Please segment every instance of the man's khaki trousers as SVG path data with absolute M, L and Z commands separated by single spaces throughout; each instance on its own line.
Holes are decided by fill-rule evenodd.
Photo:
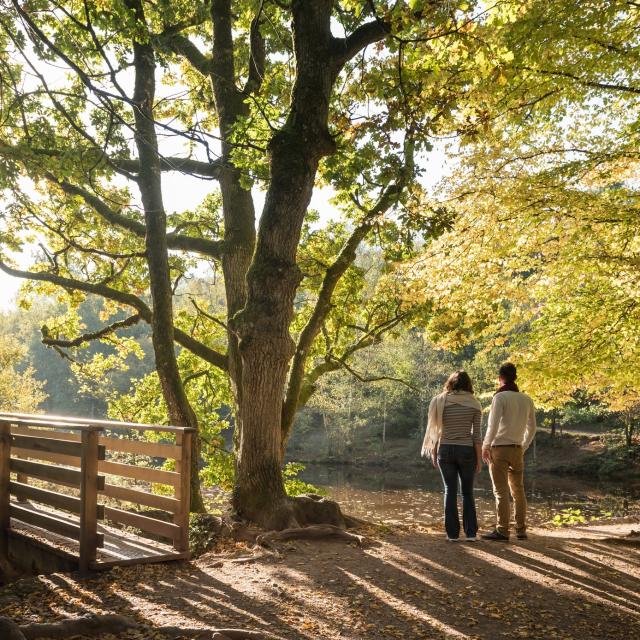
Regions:
M 491 447 L 491 460 L 489 469 L 496 501 L 497 519 L 496 529 L 504 535 L 509 535 L 510 521 L 510 512 L 509 491 L 513 499 L 515 514 L 516 530 L 523 533 L 526 529 L 526 498 L 524 488 L 524 450 L 520 447 L 503 446 L 505 447 Z

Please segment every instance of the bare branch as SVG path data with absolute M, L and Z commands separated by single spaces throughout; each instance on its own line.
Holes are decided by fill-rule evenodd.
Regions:
M 84 10 L 86 21 L 86 26 L 82 25 L 90 34 L 96 50 L 100 55 L 109 70 L 109 75 L 112 83 L 123 98 L 127 98 L 126 93 L 119 83 L 117 77 L 117 72 L 112 65 L 110 60 L 98 38 L 91 21 L 91 15 L 89 6 L 87 0 L 83 0 Z
M 368 377 L 358 372 L 345 361 L 341 359 L 334 360 L 343 368 L 345 369 L 359 381 L 365 383 L 385 381 L 390 381 L 402 384 L 412 390 L 419 393 L 420 391 L 418 388 L 406 381 L 400 378 L 382 375 L 378 376 L 372 376 Z
M 327 373 L 338 370 L 342 367 L 342 363 L 346 361 L 359 351 L 370 346 L 377 344 L 382 340 L 382 336 L 410 316 L 409 312 L 401 312 L 367 331 L 354 343 L 344 350 L 340 357 L 332 355 L 330 347 L 327 347 L 327 353 L 324 360 L 312 368 L 304 377 L 297 402 L 297 408 L 304 406 L 315 391 L 318 379 Z
M 169 157 L 160 156 L 160 170 L 167 172 L 175 171 L 186 174 L 215 179 L 219 179 L 225 167 L 224 162 L 219 159 L 212 162 L 202 161 L 189 158 L 177 157 L 167 156 Z M 110 160 L 114 165 L 118 167 L 134 173 L 138 173 L 140 168 L 140 162 L 136 159 L 119 159 L 115 158 Z
M 566 71 L 541 69 L 524 66 L 515 69 L 528 71 L 536 74 L 568 78 L 575 81 L 584 86 L 595 88 L 636 94 L 640 94 L 640 87 L 625 85 L 618 83 L 613 83 L 603 82 L 582 77 Z
M 225 163 L 220 159 L 212 161 L 202 161 L 190 158 L 170 156 L 160 156 L 160 169 L 165 172 L 176 172 L 218 180 L 225 169 Z M 128 177 L 135 180 L 136 176 L 128 174 L 135 174 L 139 172 L 140 164 L 138 159 L 112 157 L 107 154 L 96 144 L 94 148 L 85 150 L 87 155 L 96 166 L 103 161 L 115 168 L 126 172 Z M 21 154 L 26 153 L 51 158 L 61 157 L 64 153 L 59 149 L 50 149 L 32 146 L 17 145 L 1 144 L 0 149 L 0 155 L 20 160 Z M 86 153 L 80 150 L 80 155 Z
M 42 328 L 42 343 L 48 346 L 56 346 L 62 348 L 70 348 L 77 347 L 84 343 L 100 339 L 117 331 L 123 328 L 127 328 L 136 324 L 142 319 L 141 314 L 135 314 L 125 319 L 115 322 L 97 331 L 83 334 L 71 340 L 67 340 L 52 338 L 45 327 Z
M 28 27 L 31 34 L 41 42 L 54 54 L 74 71 L 82 83 L 92 92 L 106 100 L 113 99 L 126 102 L 134 106 L 133 101 L 127 97 L 106 91 L 95 85 L 89 75 L 81 68 L 52 41 L 38 26 L 33 20 L 27 11 L 26 12 L 17 0 L 12 0 L 12 4 L 14 8 Z
M 0 260 L 0 270 L 11 276 L 25 279 L 51 283 L 68 290 L 82 291 L 86 293 L 94 294 L 133 308 L 137 310 L 139 315 L 145 322 L 150 323 L 152 319 L 152 312 L 148 305 L 140 298 L 130 293 L 117 290 L 104 284 L 87 282 L 70 278 L 47 272 L 34 272 L 15 269 Z M 227 356 L 218 352 L 197 340 L 183 331 L 174 327 L 174 338 L 176 342 L 211 364 L 225 371 L 227 370 Z
M 141 318 L 148 322 L 150 321 L 152 314 L 151 310 L 145 302 L 140 298 L 130 293 L 121 291 L 100 283 L 95 283 L 78 280 L 55 274 L 48 272 L 34 272 L 16 269 L 0 261 L 0 269 L 9 275 L 19 278 L 51 283 L 61 287 L 67 290 L 75 290 L 97 295 L 117 302 L 124 305 L 129 306 L 137 310 Z
M 200 308 L 196 301 L 191 297 L 191 302 L 194 307 L 198 313 L 221 327 L 228 332 L 232 332 L 229 326 L 224 322 L 218 318 Z

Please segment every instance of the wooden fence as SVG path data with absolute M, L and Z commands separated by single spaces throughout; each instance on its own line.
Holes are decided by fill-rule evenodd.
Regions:
M 78 567 L 84 571 L 98 566 L 97 552 L 104 544 L 104 534 L 99 532 L 99 523 L 106 521 L 135 528 L 144 534 L 170 539 L 174 553 L 152 556 L 156 561 L 188 556 L 188 531 L 192 429 L 171 426 L 153 425 L 41 415 L 0 413 L 0 552 L 6 557 L 9 533 L 13 522 L 24 523 L 78 542 Z M 172 471 L 120 461 L 128 454 L 143 456 L 148 460 L 159 458 L 175 461 Z M 150 431 L 161 432 L 174 442 L 151 442 L 131 437 Z M 147 513 L 122 509 L 122 502 L 167 512 L 163 515 L 153 511 Z M 161 496 L 135 484 L 137 482 L 165 485 L 166 490 Z M 55 491 L 57 485 L 73 488 L 71 494 Z M 30 478 L 44 481 L 46 488 L 28 483 Z M 126 562 L 103 560 L 102 564 L 122 564 Z M 139 562 L 149 561 L 149 555 L 140 554 Z M 114 478 L 126 478 L 129 486 Z M 32 503 L 46 506 L 35 510 Z

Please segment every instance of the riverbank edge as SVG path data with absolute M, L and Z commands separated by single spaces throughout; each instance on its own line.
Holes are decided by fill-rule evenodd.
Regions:
M 568 433 L 552 436 L 548 432 L 539 431 L 537 435 L 534 460 L 534 447 L 530 448 L 526 455 L 527 470 L 561 476 L 597 478 L 601 480 L 621 481 L 640 479 L 640 451 L 604 445 L 601 436 L 579 435 Z M 418 455 L 419 443 L 414 439 L 407 438 L 394 440 L 388 454 L 381 456 L 379 452 L 364 448 L 354 453 L 354 459 L 325 456 L 319 457 L 307 457 L 293 453 L 290 459 L 305 465 L 315 464 L 349 468 L 374 468 L 395 469 L 408 467 L 419 468 L 428 463 Z

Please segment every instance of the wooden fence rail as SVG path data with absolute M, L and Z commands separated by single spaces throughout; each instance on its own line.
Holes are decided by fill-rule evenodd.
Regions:
M 0 413 L 0 554 L 7 555 L 9 533 L 13 522 L 27 524 L 78 542 L 78 567 L 84 571 L 104 565 L 171 559 L 188 555 L 189 490 L 192 429 L 178 427 L 40 415 Z M 98 557 L 97 553 L 105 544 L 105 535 L 99 531 L 104 521 L 137 529 L 142 537 L 152 534 L 153 543 L 132 546 L 154 553 L 139 552 L 139 557 Z M 173 471 L 121 460 L 128 456 L 144 456 L 147 465 L 159 458 L 173 460 Z M 151 442 L 133 438 L 145 432 L 163 432 L 175 442 Z M 172 541 L 173 553 L 158 553 L 154 546 L 160 547 L 158 536 Z M 70 495 L 54 489 L 57 484 L 70 488 L 78 495 Z M 154 484 L 166 486 L 162 494 L 151 492 Z M 122 502 L 146 509 L 133 511 L 123 508 Z M 125 529 L 120 535 L 124 542 L 130 534 Z M 31 478 L 38 480 L 42 486 L 29 484 Z M 165 512 L 165 517 L 148 508 Z M 45 507 L 35 509 L 32 502 Z M 147 483 L 142 488 L 135 481 Z

